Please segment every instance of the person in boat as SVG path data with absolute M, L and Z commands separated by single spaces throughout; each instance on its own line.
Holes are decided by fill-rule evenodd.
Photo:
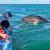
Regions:
M 9 29 L 8 29 L 10 26 L 9 22 L 7 20 L 4 20 L 0 23 L 6 33 L 8 34 L 8 32 L 7 31 L 9 31 L 9 36 L 12 32 L 9 31 Z M 6 30 L 7 30 L 7 31 Z
M 6 42 L 10 41 L 8 39 L 8 36 L 4 31 L 1 25 L 0 26 L 0 40 L 5 40 Z
M 36 16 L 30 15 L 28 16 L 26 16 L 21 19 L 22 22 L 29 23 L 35 23 L 33 24 L 42 23 L 46 23 L 50 22 L 46 19 L 40 16 Z
M 12 31 L 10 27 L 9 21 L 8 21 L 12 16 L 11 12 L 6 12 L 1 15 L 3 16 L 0 16 L 0 22 L 2 27 L 6 29 L 10 32 L 11 35 L 12 33 Z

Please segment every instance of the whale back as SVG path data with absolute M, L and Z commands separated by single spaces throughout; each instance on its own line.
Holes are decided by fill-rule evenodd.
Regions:
M 39 21 L 42 22 L 46 23 L 50 22 L 46 19 L 40 16 L 34 16 L 38 18 L 37 19 L 39 18 Z
M 28 18 L 31 22 L 31 19 L 35 19 L 39 20 L 39 22 L 47 23 L 50 22 L 46 19 L 40 16 L 36 16 L 31 15 L 27 16 L 26 16 L 21 19 L 21 21 L 25 22 L 29 22 L 27 20 Z M 34 22 L 33 20 L 32 22 Z

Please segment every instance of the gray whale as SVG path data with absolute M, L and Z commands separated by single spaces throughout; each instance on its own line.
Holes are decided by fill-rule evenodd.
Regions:
M 46 19 L 40 16 L 28 15 L 30 16 L 26 16 L 21 19 L 22 22 L 31 23 L 37 22 L 37 23 L 41 22 L 39 23 L 46 23 L 50 22 Z

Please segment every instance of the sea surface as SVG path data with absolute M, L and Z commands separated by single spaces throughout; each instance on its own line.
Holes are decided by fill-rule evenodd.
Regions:
M 12 18 L 8 21 L 10 21 L 11 28 L 13 32 L 13 36 L 11 37 L 12 39 L 13 46 L 13 50 L 50 50 L 50 23 L 44 23 L 35 25 L 33 24 L 29 24 L 21 22 L 21 19 L 26 16 L 29 15 L 37 15 L 42 17 L 50 21 L 50 4 L 44 4 L 46 5 L 42 4 L 0 4 L 0 15 L 2 15 L 2 13 L 6 11 L 10 11 L 12 14 Z

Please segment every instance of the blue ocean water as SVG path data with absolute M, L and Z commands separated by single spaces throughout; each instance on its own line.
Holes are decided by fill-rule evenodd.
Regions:
M 20 50 L 50 50 L 50 23 L 49 23 L 43 24 L 45 23 L 36 25 L 23 23 L 19 20 L 23 19 L 21 18 L 24 17 L 28 15 L 36 15 L 41 16 L 45 18 L 50 21 L 50 4 L 44 4 L 46 5 L 42 4 L 3 4 L 5 5 L 1 4 L 0 7 L 0 16 L 3 12 L 8 11 L 10 11 L 13 15 L 11 19 L 10 20 L 10 24 L 13 31 L 13 38 L 12 36 L 13 47 L 14 49 L 12 50 L 17 50 L 17 49 Z M 16 48 L 16 49 L 15 49 L 15 48 Z

